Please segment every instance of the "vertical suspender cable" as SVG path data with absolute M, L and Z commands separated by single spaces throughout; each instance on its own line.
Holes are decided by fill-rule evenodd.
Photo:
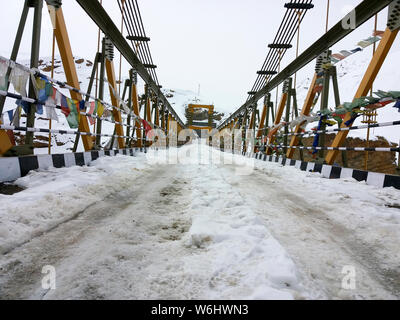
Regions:
M 325 32 L 329 31 L 328 30 L 329 24 L 329 20 L 330 4 L 330 0 L 327 0 L 327 6 L 326 21 L 326 25 Z
M 279 86 L 277 86 L 276 91 L 276 98 L 275 111 L 275 115 L 276 115 L 278 103 L 279 90 Z M 278 62 L 279 60 L 278 65 L 278 73 L 280 72 L 281 56 L 281 52 L 283 51 L 279 50 L 278 53 L 279 55 Z
M 52 45 L 51 65 L 51 78 L 54 78 L 54 70 L 55 52 L 56 38 L 55 33 L 57 17 L 56 10 L 55 8 L 51 8 L 52 12 L 49 14 L 53 15 L 54 19 L 53 24 Z M 51 115 L 49 119 L 49 123 L 48 148 L 48 154 L 51 154 L 51 144 L 52 136 L 51 132 L 52 126 L 52 122 Z
M 366 118 L 368 126 L 367 131 L 366 147 L 369 148 L 370 143 L 370 123 L 371 117 L 375 118 L 377 113 L 373 112 L 374 115 L 367 115 Z M 368 151 L 365 151 L 364 168 L 366 170 L 368 170 L 368 165 L 369 155 Z M 374 28 L 374 35 L 375 37 L 377 32 L 378 14 L 375 15 Z M 374 56 L 376 49 L 376 42 L 374 42 L 373 45 L 373 56 Z M 373 85 L 372 83 L 370 93 L 372 96 L 373 90 Z
M 377 30 L 378 18 L 378 14 L 375 15 L 374 28 L 374 37 L 376 36 Z M 374 42 L 373 45 L 373 51 L 372 55 L 374 56 L 375 55 L 376 47 L 376 42 Z M 371 96 L 373 92 L 373 87 L 371 85 Z
M 299 47 L 300 35 L 300 31 L 301 17 L 302 13 L 299 9 L 299 11 L 297 11 L 298 17 L 298 25 L 297 36 L 296 53 L 296 59 L 298 58 L 299 52 Z M 294 89 L 296 89 L 297 79 L 297 71 L 294 76 Z
M 119 72 L 119 77 L 118 92 L 120 96 L 121 94 L 121 83 L 122 65 L 122 54 L 120 51 Z M 124 10 L 122 9 L 121 14 L 121 33 L 123 36 L 124 16 Z M 123 9 L 124 8 L 125 0 L 122 0 L 122 7 Z

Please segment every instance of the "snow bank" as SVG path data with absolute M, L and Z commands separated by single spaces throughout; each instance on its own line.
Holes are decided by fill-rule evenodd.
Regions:
M 346 179 L 322 179 L 319 173 L 307 173 L 292 167 L 283 167 L 278 163 L 255 161 L 255 171 L 265 174 L 268 178 L 268 182 L 284 188 L 276 197 L 275 201 L 282 204 L 282 210 L 296 211 L 300 214 L 312 213 L 313 220 L 325 219 L 324 224 L 329 223 L 334 225 L 339 230 L 348 230 L 357 243 L 352 245 L 358 254 L 368 251 L 369 253 L 362 258 L 367 265 L 373 261 L 389 274 L 389 270 L 398 270 L 400 259 L 399 243 L 400 239 L 400 191 L 394 188 L 383 188 L 367 185 L 365 181 L 360 182 L 350 177 Z M 345 241 L 343 232 L 340 240 Z M 288 227 L 287 232 L 295 232 Z M 333 255 L 329 251 L 326 256 Z M 248 201 L 258 201 L 253 198 Z
M 76 216 L 86 208 L 102 200 L 105 196 L 123 189 L 135 177 L 140 174 L 140 170 L 145 168 L 146 164 L 143 160 L 143 154 L 136 157 L 119 156 L 113 157 L 103 157 L 92 162 L 90 166 L 63 168 L 58 169 L 52 168 L 45 170 L 31 171 L 28 175 L 17 180 L 16 184 L 27 189 L 13 195 L 0 195 L 2 206 L 0 210 L 0 253 L 6 252 L 40 234 Z

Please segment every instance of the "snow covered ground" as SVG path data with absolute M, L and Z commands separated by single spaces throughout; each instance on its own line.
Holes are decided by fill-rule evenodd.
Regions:
M 316 173 L 305 173 L 294 168 L 223 153 L 196 143 L 179 149 L 163 150 L 156 154 L 98 159 L 88 167 L 77 167 L 33 172 L 15 183 L 28 189 L 10 196 L 1 195 L 0 230 L 0 298 L 49 299 L 346 299 L 379 299 L 400 297 L 400 255 L 398 250 L 400 237 L 399 190 L 381 189 L 351 180 L 326 180 Z M 56 290 L 41 289 L 42 269 L 45 265 L 54 266 L 56 271 Z M 356 288 L 351 290 L 342 288 L 343 269 L 349 266 L 355 270 Z M 176 154 L 188 156 L 179 164 L 172 163 Z

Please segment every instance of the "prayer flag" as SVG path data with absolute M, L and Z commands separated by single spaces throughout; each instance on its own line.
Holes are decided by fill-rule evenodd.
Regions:
M 67 118 L 70 113 L 69 107 L 68 105 L 67 98 L 63 95 L 61 95 L 61 109 L 63 114 L 64 114 Z
M 146 120 L 142 120 L 143 125 L 145 130 L 146 136 L 149 139 L 153 139 L 154 137 L 154 132 L 152 127 Z
M 89 111 L 88 113 L 93 115 L 95 110 L 95 104 L 97 104 L 93 101 L 94 102 L 90 102 L 90 106 Z M 91 117 L 88 117 L 89 119 L 90 124 L 93 125 L 95 122 L 95 118 Z
M 10 123 L 12 123 L 13 117 L 13 112 L 15 111 L 12 110 L 11 110 L 7 111 L 7 112 L 9 119 Z
M 104 112 L 104 107 L 102 103 L 98 101 L 96 101 L 97 105 L 96 109 L 97 113 L 97 114 L 100 118 L 103 114 Z

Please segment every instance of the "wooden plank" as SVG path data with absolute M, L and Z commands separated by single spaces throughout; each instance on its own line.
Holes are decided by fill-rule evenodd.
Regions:
M 372 59 L 356 93 L 354 99 L 366 96 L 371 89 L 374 82 L 388 54 L 399 31 L 400 30 L 392 31 L 388 28 L 387 28 Z M 350 131 L 339 131 L 336 136 L 332 143 L 331 147 L 337 148 L 342 146 L 349 132 Z M 338 150 L 328 151 L 325 160 L 327 164 L 332 165 L 334 162 L 339 152 Z M 351 118 L 351 113 L 347 113 L 341 127 L 347 127 L 344 123 Z
M 253 110 L 252 114 L 251 114 L 249 126 L 248 130 L 253 130 L 255 126 L 255 110 Z
M 206 130 L 211 131 L 212 129 L 211 127 L 205 126 L 206 127 L 194 126 L 193 125 L 189 127 L 189 129 L 196 130 Z
M 165 107 L 163 103 L 161 111 L 162 114 L 161 117 L 161 125 L 162 129 L 166 130 L 165 111 Z
M 156 103 L 155 106 L 155 115 L 154 124 L 159 127 L 160 125 L 160 121 L 159 117 L 160 119 L 159 112 L 159 107 Z
M 132 103 L 133 113 L 137 116 L 139 116 L 139 104 L 138 99 L 137 88 L 135 84 L 133 84 L 132 87 L 132 95 L 131 100 L 132 98 Z M 141 148 L 142 146 L 142 132 L 140 128 L 141 128 L 141 122 L 137 120 L 135 124 L 136 125 L 136 129 L 137 141 L 136 147 Z
M 275 120 L 274 125 L 278 125 L 281 121 L 282 116 L 285 109 L 288 96 L 288 93 L 283 93 L 280 103 L 278 107 L 276 116 Z
M 234 122 L 232 122 L 233 124 L 233 129 L 239 129 L 239 118 L 235 118 Z
M 265 126 L 265 121 L 267 109 L 267 107 L 265 104 L 262 111 L 262 113 L 256 137 L 259 138 L 262 136 L 262 133 Z
M 212 105 L 202 105 L 190 104 L 189 103 L 188 108 L 192 109 L 195 108 L 202 108 L 212 110 L 214 109 L 214 106 Z
M 310 86 L 308 92 L 306 99 L 301 112 L 301 115 L 305 115 L 308 116 L 311 110 L 314 99 L 315 99 L 316 93 L 314 90 L 317 79 L 317 74 L 314 74 L 314 76 Z M 297 146 L 299 142 L 299 137 L 297 136 L 292 136 L 290 144 L 290 146 Z M 287 159 L 288 158 L 292 158 L 293 154 L 294 154 L 295 150 L 294 148 L 289 148 L 286 154 Z M 301 127 L 299 124 L 294 131 L 296 133 L 300 133 L 301 131 Z
M 278 125 L 280 122 L 284 111 L 286 106 L 286 104 L 288 97 L 288 93 L 283 93 L 281 100 L 278 107 L 277 114 L 275 120 L 274 125 Z M 272 133 L 269 139 L 268 140 L 268 144 L 270 144 L 274 143 L 276 133 Z M 266 151 L 267 154 L 271 154 L 272 152 L 272 150 L 269 146 Z
M 174 142 L 172 141 L 170 141 L 171 136 L 173 136 L 173 126 L 171 126 L 171 123 L 173 119 L 171 114 L 169 112 L 167 122 L 167 146 L 174 146 Z
M 151 101 L 149 97 L 148 97 L 146 101 L 146 121 L 151 122 Z
M 109 83 L 115 91 L 116 93 L 117 91 L 117 87 L 114 66 L 113 62 L 105 58 L 106 62 L 105 64 L 106 68 L 107 78 Z M 119 108 L 119 103 L 117 97 L 115 97 L 113 91 L 109 85 L 109 89 L 111 100 L 112 105 L 118 108 Z M 123 122 L 120 111 L 113 108 L 112 111 L 114 118 L 115 121 L 121 123 Z M 124 132 L 123 125 L 119 124 L 115 124 L 115 128 L 117 136 L 124 136 Z M 118 144 L 121 149 L 125 148 L 125 139 L 123 138 L 118 138 Z
M 65 22 L 63 12 L 61 7 L 56 12 L 57 17 L 56 24 L 55 35 L 60 53 L 61 58 L 63 65 L 66 78 L 68 84 L 76 89 L 80 89 L 80 86 L 77 74 L 69 38 Z M 85 135 L 81 136 L 85 151 L 91 150 L 93 147 L 93 140 L 91 136 Z M 87 117 L 80 117 L 79 130 L 82 132 L 90 132 L 90 129 Z M 83 100 L 81 94 L 71 90 L 70 91 L 71 98 L 79 101 Z

